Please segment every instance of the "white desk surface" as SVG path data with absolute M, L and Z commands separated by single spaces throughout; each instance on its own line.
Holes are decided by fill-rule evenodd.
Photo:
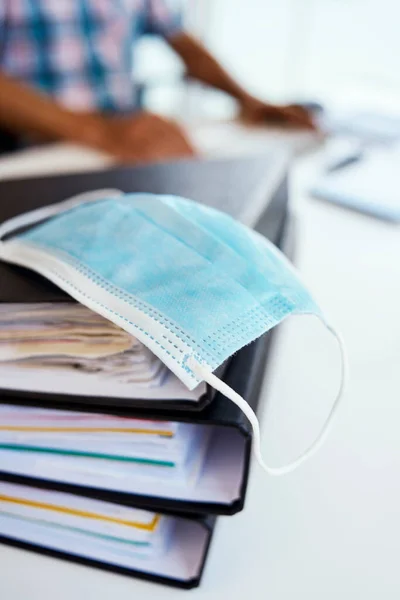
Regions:
M 224 121 L 220 122 L 212 121 L 190 121 L 183 125 L 193 144 L 201 156 L 210 158 L 217 157 L 229 157 L 269 153 L 271 149 L 282 148 L 298 153 L 308 149 L 316 144 L 315 136 L 305 132 L 283 131 L 277 128 L 265 127 L 250 127 L 242 125 L 235 121 Z M 99 170 L 112 166 L 114 161 L 111 157 L 98 151 L 86 148 L 70 143 L 57 143 L 29 149 L 0 157 L 0 180 L 20 178 L 27 177 Z
M 245 510 L 232 518 L 219 518 L 201 587 L 191 592 L 183 592 L 2 546 L 0 550 L 0 597 L 6 600 L 34 600 L 133 599 L 169 600 L 185 594 L 195 599 L 310 600 L 397 600 L 400 596 L 400 573 L 398 562 L 400 551 L 400 401 L 400 259 L 400 236 L 398 228 L 307 198 L 307 183 L 315 172 L 320 157 L 316 154 L 299 159 L 292 180 L 292 198 L 299 220 L 297 262 L 306 281 L 332 321 L 342 332 L 346 340 L 350 359 L 351 379 L 346 401 L 331 436 L 319 454 L 296 472 L 282 478 L 268 478 L 257 466 L 253 466 Z M 337 385 L 338 359 L 336 345 L 319 324 L 303 316 L 283 326 L 277 341 L 264 395 L 269 399 L 262 418 L 264 452 L 272 464 L 282 463 L 296 454 L 309 442 L 328 410 Z

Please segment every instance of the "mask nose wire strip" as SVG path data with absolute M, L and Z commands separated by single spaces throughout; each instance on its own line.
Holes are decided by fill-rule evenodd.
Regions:
M 253 410 L 245 400 L 231 388 L 203 366 L 193 357 L 188 359 L 188 365 L 198 377 L 202 379 L 233 402 L 241 409 L 248 419 L 253 429 L 253 447 L 254 453 L 259 464 L 269 475 L 276 476 L 284 475 L 293 471 L 303 463 L 312 457 L 324 443 L 328 435 L 340 405 L 342 401 L 348 377 L 348 369 L 346 352 L 344 342 L 340 334 L 332 327 L 323 321 L 326 326 L 335 338 L 339 346 L 341 357 L 341 382 L 336 397 L 326 420 L 319 434 L 309 447 L 296 459 L 288 464 L 280 467 L 272 467 L 267 465 L 264 461 L 261 452 L 261 439 L 259 423 L 256 415 Z
M 77 195 L 64 201 L 46 206 L 21 214 L 6 221 L 0 225 L 0 243 L 5 236 L 14 231 L 44 220 L 81 204 L 119 196 L 123 194 L 120 190 L 112 189 L 104 189 L 102 190 L 95 190 Z

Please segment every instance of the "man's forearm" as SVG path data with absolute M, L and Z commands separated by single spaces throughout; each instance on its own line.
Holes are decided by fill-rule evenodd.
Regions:
M 182 59 L 187 69 L 187 74 L 211 86 L 224 91 L 242 102 L 247 99 L 249 95 L 245 91 L 223 68 L 201 43 L 191 36 L 184 33 L 180 33 L 167 41 Z
M 53 139 L 79 139 L 86 133 L 80 130 L 79 120 L 74 113 L 70 112 L 43 94 L 24 84 L 20 83 L 12 78 L 0 72 L 0 125 L 11 132 L 46 140 Z

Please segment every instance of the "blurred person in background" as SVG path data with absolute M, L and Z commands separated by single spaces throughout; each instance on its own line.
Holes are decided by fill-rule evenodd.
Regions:
M 140 110 L 135 101 L 135 73 L 133 60 L 136 41 L 145 33 L 161 34 L 183 61 L 189 76 L 224 91 L 237 99 L 243 117 L 255 123 L 270 122 L 299 127 L 312 127 L 312 121 L 305 110 L 295 106 L 276 106 L 260 101 L 249 94 L 232 78 L 200 43 L 180 29 L 179 20 L 168 8 L 164 0 L 0 0 L 0 127 L 3 131 L 0 141 L 0 148 L 7 149 L 6 140 L 16 142 L 16 148 L 23 141 L 71 141 L 106 152 L 125 162 L 152 161 L 193 155 L 193 150 L 183 130 L 174 122 Z

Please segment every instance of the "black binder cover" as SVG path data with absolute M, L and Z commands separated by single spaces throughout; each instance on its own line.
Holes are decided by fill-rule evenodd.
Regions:
M 251 448 L 251 428 L 247 419 L 239 408 L 229 400 L 220 394 L 216 394 L 213 402 L 206 405 L 201 412 L 190 411 L 180 403 L 173 408 L 180 409 L 172 414 L 170 404 L 161 410 L 148 402 L 126 408 L 117 405 L 113 399 L 112 406 L 105 407 L 100 404 L 90 405 L 81 402 L 77 399 L 65 398 L 56 402 L 45 397 L 35 398 L 35 405 L 54 408 L 102 412 L 113 414 L 128 414 L 135 417 L 184 421 L 209 425 L 217 425 L 234 428 L 244 437 L 244 462 L 239 497 L 230 503 L 188 501 L 113 491 L 86 486 L 65 484 L 61 482 L 40 479 L 36 477 L 28 477 L 0 472 L 0 476 L 5 480 L 91 496 L 108 501 L 116 502 L 157 511 L 222 514 L 233 514 L 243 509 L 247 485 Z M 248 401 L 255 411 L 257 407 L 260 387 L 265 373 L 265 363 L 272 336 L 270 332 L 244 348 L 231 359 L 224 375 L 224 381 Z M 285 179 L 278 189 L 266 212 L 256 228 L 281 247 L 284 239 L 287 211 L 287 183 Z M 2 395 L 0 401 L 5 403 L 31 404 L 25 399 Z M 114 179 L 102 183 L 108 185 L 115 185 Z M 5 271 L 0 269 L 0 280 L 5 277 Z M 6 301 L 11 301 L 9 295 Z
M 184 162 L 143 167 L 114 169 L 97 173 L 60 176 L 38 179 L 0 182 L 0 222 L 23 212 L 60 201 L 72 195 L 92 189 L 117 188 L 129 192 L 141 192 L 170 193 L 189 197 L 224 210 L 239 218 L 244 207 L 252 202 L 259 203 L 260 182 L 264 181 L 270 165 L 267 158 L 221 161 Z M 33 392 L 2 390 L 0 381 L 0 398 L 16 396 L 25 396 L 39 404 L 45 401 L 47 396 L 53 408 L 64 405 L 107 407 L 122 407 L 158 411 L 201 410 L 210 403 L 216 392 L 208 386 L 206 392 L 198 401 L 169 399 L 154 401 L 113 397 L 79 396 Z M 29 270 L 0 262 L 0 302 L 9 303 L 63 302 L 72 300 L 67 294 L 39 275 Z M 266 211 L 255 226 L 274 242 L 278 241 L 286 208 L 286 182 L 282 173 L 279 189 L 270 203 L 265 198 Z M 217 373 L 221 378 L 227 365 L 223 365 Z
M 136 569 L 119 566 L 106 562 L 51 548 L 2 535 L 0 535 L 0 544 L 4 544 L 21 549 L 36 552 L 43 555 L 55 558 L 66 560 L 86 566 L 97 568 L 118 574 L 142 579 L 174 587 L 185 589 L 191 589 L 199 586 L 202 578 L 209 549 L 213 533 L 216 523 L 216 517 L 211 515 L 194 515 L 189 518 L 185 516 L 171 514 L 182 522 L 189 521 L 197 524 L 204 530 L 206 537 L 198 571 L 196 575 L 187 579 L 178 579 L 147 572 Z
M 32 477 L 0 471 L 0 478 L 6 481 L 94 497 L 98 499 L 128 505 L 153 511 L 222 514 L 228 515 L 241 511 L 244 505 L 250 464 L 252 431 L 249 422 L 241 410 L 228 399 L 220 394 L 216 394 L 214 401 L 199 413 L 189 412 L 175 412 L 173 420 L 210 425 L 216 425 L 236 429 L 243 438 L 243 461 L 239 497 L 227 504 L 219 502 L 203 502 L 137 494 L 100 488 L 87 485 L 78 485 L 61 481 Z M 243 349 L 232 359 L 226 373 L 225 382 L 245 398 L 255 411 L 257 408 L 260 387 L 264 378 L 266 356 L 272 337 L 269 333 Z M 118 409 L 102 409 L 102 413 L 132 416 L 154 420 L 160 419 L 171 420 L 171 414 L 148 411 L 129 411 Z M 1 398 L 2 402 L 11 403 L 15 398 L 9 399 Z M 70 409 L 72 405 L 63 405 L 63 409 Z M 90 412 L 100 412 L 94 408 L 90 407 Z M 50 407 L 46 402 L 39 405 Z M 88 407 L 81 407 L 87 412 Z

